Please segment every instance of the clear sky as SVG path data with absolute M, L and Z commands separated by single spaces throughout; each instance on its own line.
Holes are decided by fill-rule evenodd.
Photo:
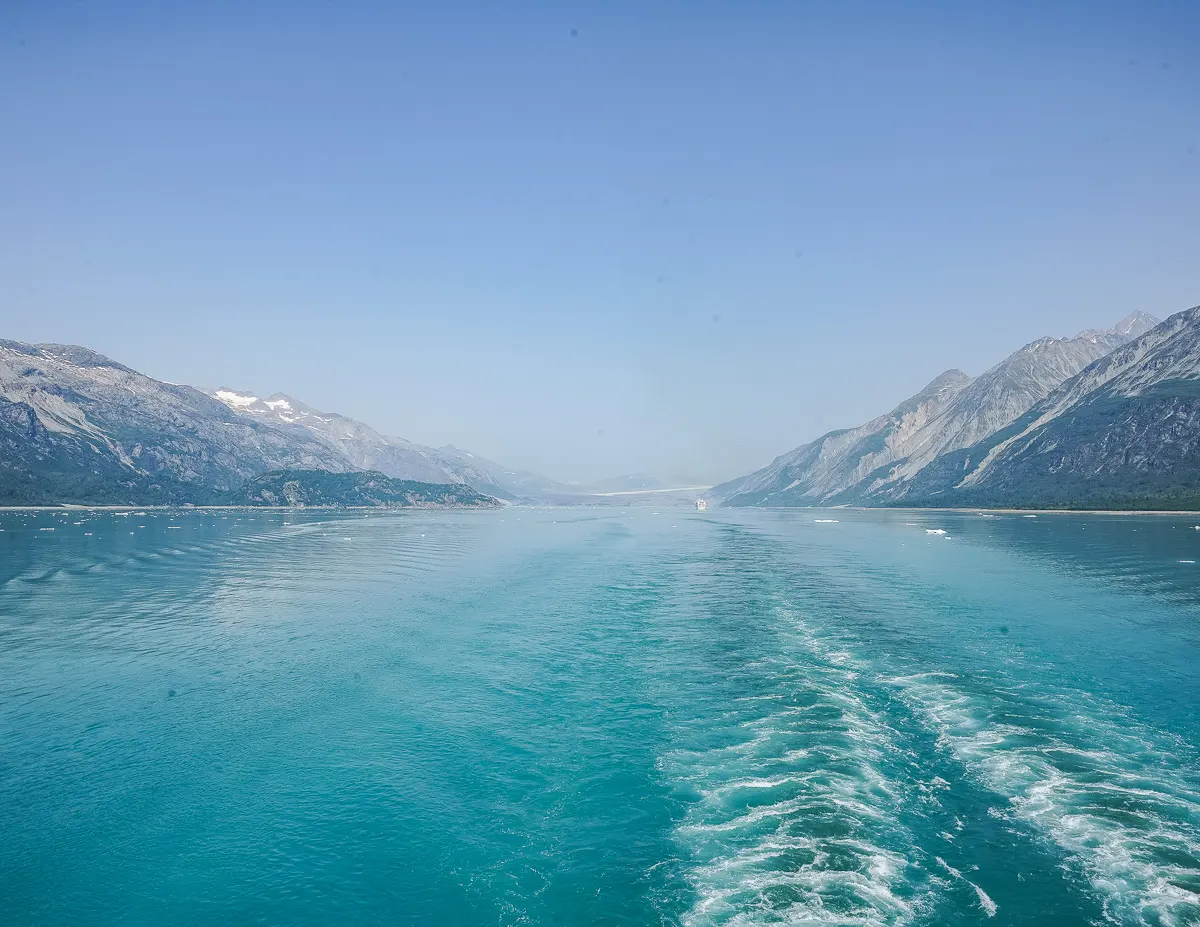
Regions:
M 0 5 L 0 338 L 83 343 L 162 380 L 290 394 L 418 442 L 455 445 L 559 478 L 584 480 L 631 471 L 710 480 L 738 475 L 831 428 L 852 425 L 888 409 L 948 366 L 977 373 L 1034 337 L 1111 324 L 1134 308 L 1165 315 L 1200 302 L 1200 3 L 880 3 L 573 3 L 423 4 L 336 2 L 140 3 L 8 0 Z

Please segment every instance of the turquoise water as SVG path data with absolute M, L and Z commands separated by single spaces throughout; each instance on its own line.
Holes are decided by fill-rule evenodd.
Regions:
M 1200 519 L 875 513 L 815 513 L 509 509 L 499 512 L 340 517 L 275 513 L 0 513 L 0 922 L 15 924 L 1135 924 L 1200 924 L 1200 562 Z

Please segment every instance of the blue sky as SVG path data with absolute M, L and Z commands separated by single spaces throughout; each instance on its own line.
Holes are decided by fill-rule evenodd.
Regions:
M 675 3 L 633 4 L 104 3 L 7 2 L 0 10 L 0 338 L 84 343 L 163 380 L 287 393 L 421 443 L 449 443 L 567 480 L 634 472 L 713 479 L 735 476 L 828 429 L 855 424 L 889 408 L 951 365 L 975 374 L 1031 339 L 1109 324 L 1136 308 L 1162 316 L 1200 302 L 1200 4 L 1063 4 Z

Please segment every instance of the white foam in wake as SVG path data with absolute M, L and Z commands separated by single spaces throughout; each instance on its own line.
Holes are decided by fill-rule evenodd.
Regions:
M 707 750 L 680 749 L 663 757 L 662 766 L 667 775 L 699 797 L 674 834 L 688 863 L 686 875 L 698 899 L 682 921 L 690 927 L 776 923 L 864 925 L 908 924 L 928 905 L 932 881 L 911 861 L 921 855 L 899 817 L 905 790 L 881 771 L 889 752 L 896 749 L 891 728 L 853 689 L 854 669 L 846 666 L 847 654 L 824 650 L 800 628 L 785 642 L 781 655 L 756 668 L 772 683 L 770 696 L 738 700 L 729 742 Z
M 945 869 L 948 874 L 970 886 L 976 894 L 980 907 L 988 917 L 994 917 L 998 909 L 997 905 L 980 886 L 968 879 L 957 869 L 949 865 L 940 857 L 936 857 L 936 862 Z
M 1025 705 L 1028 722 L 1021 722 L 1021 704 L 1014 700 L 993 709 L 951 684 L 953 677 L 922 675 L 890 679 L 905 700 L 937 730 L 940 742 L 990 789 L 1010 799 L 1010 812 L 1039 830 L 1076 860 L 1101 896 L 1106 917 L 1119 924 L 1178 925 L 1200 922 L 1200 795 L 1189 782 L 1188 764 L 1172 754 L 1173 743 L 1100 705 Z

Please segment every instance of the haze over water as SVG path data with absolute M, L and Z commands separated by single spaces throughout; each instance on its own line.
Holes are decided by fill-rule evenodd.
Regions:
M 1200 623 L 1200 534 L 1192 517 L 982 516 L 942 513 L 507 509 L 502 512 L 348 516 L 220 512 L 0 513 L 0 895 L 4 923 L 87 924 L 329 923 L 522 924 L 1191 924 L 1200 922 Z

